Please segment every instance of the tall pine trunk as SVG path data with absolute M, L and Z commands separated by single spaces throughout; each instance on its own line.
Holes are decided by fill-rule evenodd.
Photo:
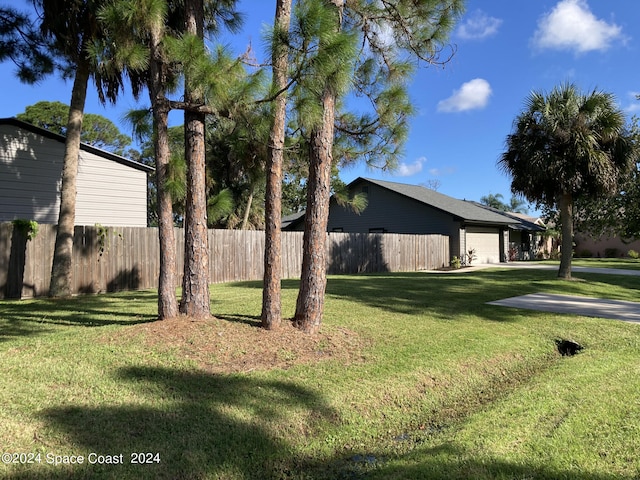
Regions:
M 205 115 L 187 110 L 185 114 L 185 155 L 187 167 L 187 188 L 185 222 L 185 250 L 183 288 L 180 312 L 192 318 L 206 318 L 210 317 L 208 240 L 206 204 L 205 159 Z M 204 9 L 202 0 L 187 0 L 185 4 L 186 14 L 186 33 L 192 34 L 203 40 L 204 30 Z M 204 100 L 190 84 L 190 79 L 185 77 L 185 102 L 191 106 L 204 105 Z
M 160 44 L 161 40 L 159 31 L 152 31 L 150 43 L 151 57 L 149 69 L 150 77 L 149 92 L 154 118 L 154 142 L 156 165 L 158 231 L 160 250 L 160 264 L 158 282 L 158 316 L 160 320 L 177 317 L 179 313 L 176 291 L 176 249 L 173 222 L 173 208 L 171 195 L 166 188 L 171 153 L 170 153 L 168 133 L 168 114 L 169 108 L 164 92 L 165 79 Z
M 571 194 L 563 193 L 559 200 L 561 227 L 561 259 L 558 273 L 558 277 L 564 279 L 571 279 L 572 275 L 571 268 L 573 252 L 573 199 Z
M 334 127 L 337 94 L 335 80 L 327 78 L 321 95 L 322 117 L 318 125 L 311 129 L 309 144 L 309 175 L 307 187 L 307 201 L 305 217 L 305 227 L 303 237 L 303 255 L 300 288 L 297 299 L 294 322 L 296 327 L 309 334 L 319 331 L 322 322 L 326 284 L 326 248 L 330 193 L 331 170 L 333 161 Z M 336 8 L 337 15 L 335 27 L 335 33 L 341 32 L 345 0 L 329 0 Z M 324 47 L 322 39 L 320 41 L 320 48 Z M 329 72 L 332 77 L 338 72 Z
M 314 333 L 318 331 L 322 321 L 326 283 L 326 246 L 330 193 L 330 179 L 333 157 L 332 153 L 334 136 L 335 104 L 335 94 L 326 88 L 322 98 L 323 113 L 322 124 L 312 130 L 310 141 L 310 157 L 307 202 L 303 240 L 303 258 L 300 288 L 296 304 L 295 325 L 306 333 Z
M 261 318 L 263 327 L 267 329 L 275 329 L 281 324 L 281 251 L 282 177 L 284 151 L 287 97 L 285 91 L 288 79 L 288 48 L 276 39 L 278 43 L 272 54 L 273 72 L 273 89 L 281 94 L 275 99 L 273 118 L 269 141 L 269 154 L 266 167 L 267 175 L 265 202 L 265 244 L 262 311 Z M 276 29 L 282 32 L 289 31 L 291 12 L 291 0 L 277 0 L 276 5 L 275 21 Z
M 84 60 L 78 63 L 73 86 L 66 135 L 62 174 L 62 181 L 60 195 L 60 205 L 49 291 L 49 296 L 59 298 L 72 296 L 72 261 L 76 205 L 78 169 L 83 116 L 90 71 L 88 62 Z

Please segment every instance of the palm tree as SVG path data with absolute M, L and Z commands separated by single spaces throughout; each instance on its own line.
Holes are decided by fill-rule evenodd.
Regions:
M 512 212 L 525 214 L 529 212 L 526 207 L 526 203 L 521 197 L 513 195 L 508 204 L 503 201 L 504 197 L 501 193 L 493 194 L 489 193 L 489 194 L 480 198 L 480 203 L 489 207 L 506 212 Z
M 619 180 L 632 167 L 637 155 L 636 149 L 625 129 L 625 115 L 617 106 L 613 94 L 595 90 L 588 94 L 582 94 L 574 84 L 564 84 L 548 93 L 533 92 L 527 97 L 524 110 L 516 117 L 512 133 L 507 136 L 506 150 L 499 159 L 499 167 L 512 177 L 512 192 L 521 194 L 529 201 L 552 208 L 559 206 L 562 237 L 561 261 L 558 276 L 564 279 L 571 279 L 574 201 L 579 198 L 588 198 L 614 193 Z
M 507 211 L 507 205 L 503 201 L 503 195 L 499 193 L 495 195 L 491 193 L 487 195 L 480 198 L 480 203 L 488 206 L 498 210 Z
M 519 196 L 512 195 L 509 203 L 507 206 L 508 211 L 517 213 L 528 214 L 528 209 L 525 201 Z
M 76 184 L 78 168 L 78 162 L 85 103 L 89 79 L 93 77 L 101 101 L 115 100 L 123 84 L 122 73 L 107 57 L 98 62 L 90 53 L 92 46 L 104 38 L 105 33 L 96 14 L 103 0 L 33 0 L 33 4 L 40 17 L 40 28 L 42 33 L 49 42 L 51 55 L 61 60 L 63 73 L 67 77 L 74 77 L 66 133 L 65 151 L 63 162 L 60 206 L 49 293 L 53 297 L 71 296 L 71 260 L 73 244 L 76 200 Z

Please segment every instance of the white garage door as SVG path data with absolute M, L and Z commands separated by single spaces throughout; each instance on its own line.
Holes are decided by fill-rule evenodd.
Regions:
M 471 249 L 475 249 L 476 259 L 472 261 L 477 264 L 486 263 L 500 263 L 500 242 L 499 244 L 500 234 L 499 229 L 475 227 L 467 227 L 466 236 L 466 240 L 467 252 Z

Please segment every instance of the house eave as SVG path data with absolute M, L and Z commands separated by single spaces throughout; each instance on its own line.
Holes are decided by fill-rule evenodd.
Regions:
M 135 161 L 81 142 L 80 147 L 81 150 L 97 155 L 115 162 L 144 172 L 151 173 L 156 170 L 152 167 Z M 8 118 L 0 118 L 0 125 L 10 125 L 65 144 L 66 137 L 20 120 L 14 117 Z

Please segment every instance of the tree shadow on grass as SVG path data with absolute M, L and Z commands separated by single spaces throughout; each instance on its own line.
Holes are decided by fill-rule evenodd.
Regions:
M 389 478 L 446 480 L 509 478 L 586 480 L 608 480 L 633 478 L 618 475 L 580 471 L 578 467 L 513 462 L 486 455 L 479 456 L 443 439 L 442 443 L 433 446 L 440 432 L 417 431 L 378 441 L 385 446 L 368 451 L 335 454 L 332 458 L 317 459 L 306 457 L 296 450 L 290 439 L 300 437 L 295 443 L 301 445 L 306 431 L 317 436 L 323 422 L 337 422 L 337 414 L 318 392 L 290 382 L 244 376 L 223 376 L 191 371 L 150 367 L 133 367 L 119 371 L 123 388 L 131 388 L 136 398 L 145 398 L 144 402 L 90 407 L 64 405 L 45 410 L 39 415 L 53 436 L 62 436 L 74 450 L 55 454 L 87 454 L 91 452 L 114 455 L 123 454 L 124 465 L 81 465 L 70 468 L 47 466 L 19 466 L 4 478 L 11 479 L 178 479 L 224 478 L 271 479 L 295 478 L 316 479 L 385 479 Z M 133 452 L 150 452 L 151 464 L 130 465 Z
M 327 285 L 327 295 L 342 298 L 348 298 L 368 305 L 395 313 L 408 314 L 423 314 L 428 313 L 443 320 L 454 320 L 463 315 L 472 315 L 499 322 L 510 321 L 519 316 L 511 309 L 485 304 L 489 302 L 510 297 L 551 290 L 569 294 L 584 294 L 584 283 L 558 281 L 555 272 L 540 270 L 528 270 L 524 273 L 506 269 L 500 270 L 496 269 L 466 273 L 444 274 L 422 273 L 398 273 L 367 276 L 366 281 L 356 277 L 331 277 Z M 638 288 L 632 279 L 621 277 L 614 279 L 606 275 L 597 275 L 593 277 L 584 275 L 588 285 L 612 282 L 616 285 L 629 289 Z
M 91 295 L 79 296 L 69 299 L 44 299 L 13 301 L 0 301 L 0 341 L 5 341 L 16 337 L 43 334 L 48 333 L 61 326 L 99 327 L 110 325 L 120 325 L 124 326 L 155 321 L 158 315 L 148 307 L 155 308 L 156 291 L 140 291 L 111 295 Z
M 403 272 L 329 276 L 326 289 L 327 303 L 333 298 L 346 299 L 398 314 L 427 314 L 444 321 L 455 321 L 465 315 L 471 315 L 492 321 L 505 322 L 521 320 L 523 315 L 530 316 L 538 314 L 530 311 L 524 313 L 518 310 L 487 304 L 489 302 L 511 297 L 546 291 L 571 295 L 583 295 L 591 293 L 589 287 L 617 285 L 621 287 L 618 294 L 609 288 L 608 295 L 615 299 L 630 300 L 627 292 L 639 289 L 638 277 L 580 273 L 576 282 L 558 280 L 556 271 L 527 269 L 521 270 L 498 268 L 465 272 L 450 273 Z M 262 283 L 258 281 L 246 281 L 232 284 L 241 288 L 262 289 Z M 282 290 L 298 290 L 299 279 L 282 280 Z
M 327 288 L 327 294 L 338 298 L 351 297 L 374 307 L 400 314 L 429 314 L 443 320 L 453 320 L 462 315 L 470 314 L 482 316 L 492 320 L 501 321 L 509 320 L 509 316 L 495 307 L 487 308 L 484 304 L 488 301 L 515 295 L 531 289 L 535 279 L 528 278 L 525 285 L 519 285 L 504 278 L 496 271 L 497 276 L 489 275 L 484 272 L 475 272 L 466 274 L 398 273 L 386 275 L 373 275 L 365 282 L 353 277 L 330 278 Z
M 379 452 L 369 453 L 354 453 L 347 457 L 337 458 L 329 463 L 311 464 L 304 468 L 312 479 L 361 479 L 380 480 L 392 478 L 397 479 L 462 480 L 475 479 L 479 480 L 506 479 L 554 480 L 561 478 L 567 480 L 631 480 L 636 477 L 583 471 L 576 467 L 563 469 L 552 465 L 530 465 L 488 457 L 481 458 L 449 442 L 445 442 L 434 447 L 426 447 L 418 445 L 410 453 L 392 454 Z M 404 436 L 396 442 L 409 442 L 416 439 Z M 407 446 L 397 445 L 399 449 Z
M 62 405 L 44 410 L 40 415 L 48 430 L 62 436 L 75 452 L 55 452 L 61 454 L 86 454 L 92 452 L 107 454 L 124 454 L 124 465 L 81 465 L 71 469 L 41 465 L 38 469 L 24 467 L 6 478 L 97 478 L 139 479 L 144 478 L 188 479 L 193 478 L 287 478 L 295 453 L 286 438 L 303 435 L 307 427 L 313 432 L 316 422 L 333 421 L 336 414 L 319 393 L 290 382 L 239 376 L 227 376 L 165 368 L 133 367 L 119 371 L 123 388 L 131 388 L 136 398 L 145 397 L 144 402 L 99 406 L 72 406 Z M 130 465 L 133 452 L 159 453 L 160 462 L 146 465 Z
M 261 327 L 261 317 L 256 315 L 245 315 L 239 314 L 221 313 L 215 312 L 214 315 L 217 319 L 223 320 L 231 322 L 240 323 L 255 327 Z
M 485 304 L 486 302 L 541 290 L 538 283 L 552 279 L 552 273 L 543 271 L 528 271 L 526 276 L 520 276 L 516 282 L 511 271 L 483 271 L 464 273 L 446 273 L 403 272 L 329 276 L 326 289 L 327 303 L 332 298 L 343 298 L 394 313 L 403 314 L 429 314 L 443 320 L 454 320 L 461 315 L 472 314 L 496 321 L 510 321 L 514 316 L 508 309 Z M 282 290 L 297 290 L 299 286 L 299 279 L 282 280 Z M 262 288 L 261 282 L 248 281 L 233 283 L 240 288 Z

